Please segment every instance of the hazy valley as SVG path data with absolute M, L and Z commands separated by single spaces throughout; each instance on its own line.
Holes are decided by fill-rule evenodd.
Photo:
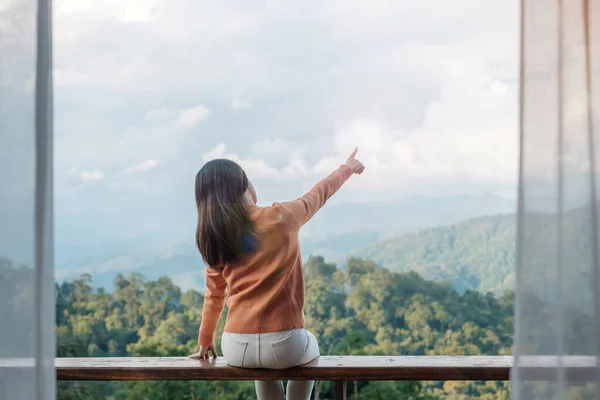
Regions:
M 447 278 L 456 283 L 458 289 L 469 287 L 478 287 L 477 279 L 472 278 L 471 265 L 463 266 L 459 277 L 436 271 L 436 255 L 425 255 L 426 267 L 414 265 L 420 250 L 416 248 L 410 254 L 395 254 L 392 243 L 399 241 L 398 249 L 403 252 L 406 247 L 438 239 L 425 232 L 438 229 L 455 229 L 451 224 L 482 216 L 510 213 L 515 209 L 515 202 L 488 192 L 480 195 L 468 195 L 444 197 L 410 197 L 392 202 L 380 203 L 352 203 L 328 205 L 322 209 L 312 221 L 303 228 L 301 241 L 304 259 L 311 255 L 320 255 L 329 260 L 342 262 L 350 255 L 367 256 L 393 270 L 406 270 L 412 265 L 427 279 Z M 94 286 L 111 287 L 116 274 L 141 273 L 149 279 L 156 279 L 161 276 L 169 276 L 178 285 L 185 289 L 203 287 L 204 266 L 193 243 L 193 235 L 148 234 L 125 241 L 85 246 L 58 245 L 58 254 L 55 273 L 58 280 L 73 279 L 84 273 L 92 274 Z M 448 246 L 437 254 L 440 263 L 446 263 L 456 249 Z M 480 266 L 472 266 L 476 272 L 480 270 Z M 482 262 L 483 255 L 474 262 Z M 450 243 L 437 243 L 443 247 Z M 512 268 L 504 265 L 503 271 Z M 398 261 L 392 262 L 395 257 Z

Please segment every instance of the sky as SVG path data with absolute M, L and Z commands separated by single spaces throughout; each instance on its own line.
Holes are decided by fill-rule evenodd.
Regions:
M 355 145 L 367 168 L 364 174 L 351 180 L 335 201 L 382 201 L 418 194 L 431 196 L 492 191 L 513 198 L 516 192 L 518 141 L 517 117 L 518 3 L 483 0 L 294 0 L 211 0 L 54 0 L 55 166 L 56 243 L 72 245 L 88 242 L 108 242 L 162 231 L 187 232 L 194 229 L 193 183 L 196 172 L 209 158 L 226 157 L 239 161 L 257 188 L 261 205 L 296 197 L 344 161 Z M 0 91 L 16 105 L 28 101 L 33 89 L 33 68 L 19 68 L 19 64 L 31 65 L 32 27 L 5 19 L 0 28 L 11 41 L 0 39 L 0 55 L 9 53 L 14 61 L 0 66 Z M 0 0 L 0 18 L 17 20 L 32 2 L 21 0 Z

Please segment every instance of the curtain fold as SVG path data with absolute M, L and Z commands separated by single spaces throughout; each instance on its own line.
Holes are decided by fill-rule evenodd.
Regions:
M 520 165 L 514 353 L 515 363 L 511 378 L 512 397 L 516 399 L 600 399 L 600 287 L 598 215 L 598 174 L 600 107 L 600 0 L 521 0 L 521 18 Z
M 55 349 L 55 305 L 53 267 L 52 114 L 52 51 L 51 0 L 0 0 L 0 399 L 20 399 L 53 400 L 56 392 L 54 363 Z

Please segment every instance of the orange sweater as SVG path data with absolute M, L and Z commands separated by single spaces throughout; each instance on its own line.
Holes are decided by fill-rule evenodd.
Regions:
M 228 265 L 221 269 L 206 268 L 206 288 L 202 318 L 198 341 L 201 346 L 213 343 L 214 333 L 224 306 L 227 294 L 228 315 L 225 327 L 225 332 L 236 333 L 260 333 L 275 332 L 305 327 L 303 306 L 305 293 L 303 267 L 300 252 L 298 233 L 301 226 L 308 222 L 325 203 L 346 181 L 353 174 L 348 166 L 342 166 L 319 182 L 307 193 L 297 200 L 281 203 L 275 203 L 269 207 L 250 206 L 248 210 L 255 224 L 259 239 L 259 248 L 257 252 L 235 265 Z

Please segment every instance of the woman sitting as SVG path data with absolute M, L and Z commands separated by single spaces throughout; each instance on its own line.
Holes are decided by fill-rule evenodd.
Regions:
M 306 364 L 320 355 L 317 338 L 305 329 L 305 320 L 303 308 L 305 294 L 303 268 L 298 237 L 300 229 L 353 174 L 361 174 L 365 166 L 355 158 L 356 148 L 343 165 L 319 182 L 307 193 L 296 200 L 260 207 L 256 205 L 257 198 L 255 190 L 242 168 L 233 161 L 222 159 L 213 160 L 205 164 L 196 176 L 195 193 L 198 215 L 196 242 L 206 266 L 206 292 L 198 341 L 200 350 L 189 357 L 198 359 L 217 355 L 214 343 L 214 334 L 227 296 L 228 313 L 221 346 L 225 360 L 234 367 L 280 369 Z M 282 381 L 255 381 L 258 400 L 284 400 L 284 390 Z M 305 400 L 310 398 L 315 381 L 289 381 L 287 387 L 287 400 Z

